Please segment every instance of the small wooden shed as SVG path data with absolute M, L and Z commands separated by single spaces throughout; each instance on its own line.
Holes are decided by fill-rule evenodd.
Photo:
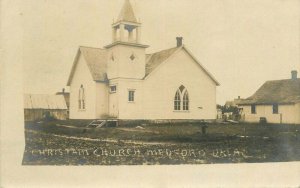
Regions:
M 63 120 L 67 119 L 68 117 L 67 110 L 68 110 L 64 96 L 60 95 L 56 95 L 34 94 L 25 94 L 24 97 L 24 117 L 25 121 L 34 121 L 42 119 L 46 117 L 52 117 L 56 119 Z

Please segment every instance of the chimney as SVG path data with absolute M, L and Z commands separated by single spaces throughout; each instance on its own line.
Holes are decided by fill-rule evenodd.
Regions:
M 240 96 L 238 96 L 238 99 L 240 99 Z
M 182 45 L 183 37 L 176 37 L 177 43 L 177 47 L 181 47 L 183 44 Z
M 62 91 L 62 93 L 65 93 L 65 88 L 63 88 Z
M 297 80 L 297 71 L 296 70 L 292 70 L 291 73 L 291 79 L 293 80 Z

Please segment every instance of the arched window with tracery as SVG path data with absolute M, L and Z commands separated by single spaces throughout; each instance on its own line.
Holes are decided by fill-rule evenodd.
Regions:
M 178 89 L 175 95 L 174 102 L 174 110 L 180 110 L 181 102 L 180 96 L 180 92 Z
M 79 110 L 84 110 L 86 106 L 85 103 L 85 94 L 83 85 L 82 84 L 79 90 L 78 101 L 78 106 Z
M 174 110 L 178 111 L 182 110 L 184 111 L 188 111 L 189 109 L 189 95 L 187 90 L 182 84 L 177 90 L 175 94 L 174 101 Z M 181 106 L 182 103 L 182 108 Z
M 189 110 L 189 96 L 187 90 L 186 90 L 183 96 L 183 110 Z

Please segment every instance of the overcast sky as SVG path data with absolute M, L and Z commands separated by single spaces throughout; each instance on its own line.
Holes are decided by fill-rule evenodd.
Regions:
M 300 0 L 154 0 L 131 0 L 136 16 L 142 23 L 142 40 L 144 44 L 150 45 L 146 52 L 149 53 L 176 46 L 176 36 L 184 36 L 184 44 L 222 85 L 217 88 L 217 102 L 221 104 L 238 96 L 249 97 L 267 80 L 286 79 L 290 78 L 290 70 L 295 69 L 300 72 Z M 123 4 L 124 0 L 28 0 L 24 2 L 23 17 L 23 44 L 24 93 L 55 93 L 65 87 L 78 46 L 102 47 L 111 43 L 111 24 L 117 17 Z

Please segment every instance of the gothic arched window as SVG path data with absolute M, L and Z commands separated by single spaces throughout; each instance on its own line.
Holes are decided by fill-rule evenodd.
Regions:
M 180 92 L 178 89 L 175 95 L 174 102 L 174 110 L 180 110 L 181 101 L 180 96 Z
M 182 85 L 177 89 L 177 90 L 175 94 L 174 101 L 174 110 L 179 111 L 179 110 L 188 111 L 189 109 L 189 97 L 187 89 Z M 181 104 L 182 102 L 182 106 L 181 108 Z
M 86 106 L 85 103 L 85 94 L 83 85 L 82 84 L 79 90 L 78 103 L 78 107 L 80 110 L 84 110 Z
M 183 96 L 183 110 L 189 110 L 189 96 L 187 90 L 186 90 Z

